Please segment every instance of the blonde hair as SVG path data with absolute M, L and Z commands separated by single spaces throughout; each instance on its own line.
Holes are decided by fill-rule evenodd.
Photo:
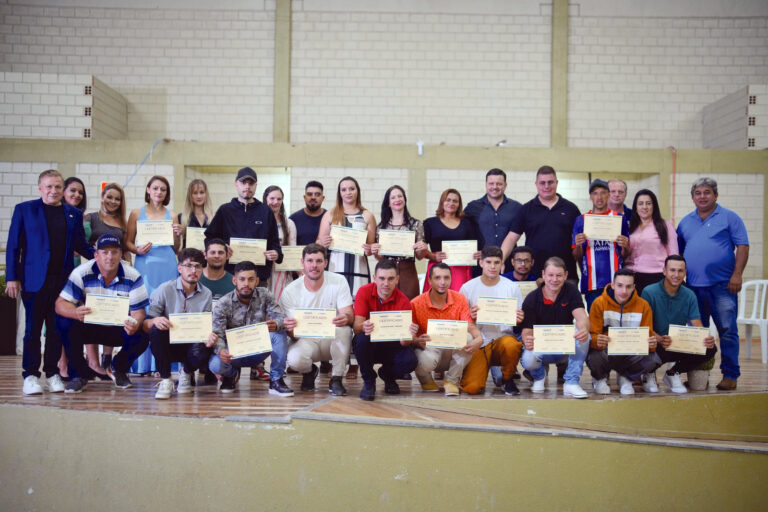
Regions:
M 181 223 L 188 227 L 191 219 L 194 215 L 195 207 L 192 198 L 193 191 L 197 187 L 201 187 L 205 190 L 206 198 L 203 208 L 205 215 L 210 219 L 214 218 L 211 203 L 210 196 L 206 182 L 201 179 L 194 179 L 189 183 L 185 201 L 183 215 Z

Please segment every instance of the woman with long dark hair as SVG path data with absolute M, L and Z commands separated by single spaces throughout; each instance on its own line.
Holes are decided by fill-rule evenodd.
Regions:
M 293 221 L 287 218 L 283 201 L 284 197 L 282 189 L 279 186 L 273 185 L 265 189 L 263 195 L 263 201 L 272 211 L 277 222 L 278 234 L 281 246 L 295 246 L 297 235 L 296 227 Z M 293 279 L 293 272 L 276 270 L 273 264 L 268 288 L 273 295 L 278 302 L 283 290 Z
M 662 271 L 666 257 L 679 252 L 676 231 L 671 223 L 662 219 L 657 198 L 653 192 L 647 189 L 642 189 L 636 193 L 633 201 L 632 212 L 629 223 L 630 241 L 630 252 L 627 258 L 625 266 L 635 272 L 635 285 L 638 296 L 646 286 L 654 283 L 664 278 Z

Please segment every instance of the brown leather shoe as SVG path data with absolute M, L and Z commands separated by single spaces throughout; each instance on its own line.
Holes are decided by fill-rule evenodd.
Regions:
M 715 387 L 719 390 L 724 390 L 729 391 L 737 389 L 737 382 L 736 380 L 724 377 Z

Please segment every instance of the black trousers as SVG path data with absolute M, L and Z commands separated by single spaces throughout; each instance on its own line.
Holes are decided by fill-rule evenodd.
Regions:
M 171 377 L 171 362 L 181 362 L 186 373 L 191 373 L 198 369 L 204 368 L 207 369 L 207 363 L 213 352 L 213 349 L 206 347 L 204 343 L 174 344 L 170 344 L 169 333 L 167 330 L 161 330 L 153 327 L 149 334 L 149 340 L 151 351 L 155 358 L 156 367 L 162 378 L 166 379 Z
M 43 361 L 43 370 L 48 378 L 59 373 L 58 364 L 61 354 L 62 340 L 55 321 L 55 303 L 64 284 L 60 276 L 47 276 L 40 290 L 33 292 L 22 292 L 21 296 L 25 309 L 25 334 L 23 340 L 22 374 L 23 378 L 32 375 L 40 378 L 41 350 L 41 333 L 44 324 L 46 328 L 45 347 Z

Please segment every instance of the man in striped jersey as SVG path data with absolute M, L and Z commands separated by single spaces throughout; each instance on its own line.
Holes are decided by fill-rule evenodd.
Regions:
M 56 302 L 57 322 L 69 362 L 69 373 L 71 380 L 65 388 L 65 393 L 78 393 L 83 390 L 87 381 L 88 367 L 83 357 L 83 344 L 95 342 L 108 346 L 123 346 L 121 350 L 106 370 L 118 388 L 123 389 L 133 386 L 126 374 L 134 360 L 147 349 L 148 341 L 138 330 L 145 317 L 145 308 L 149 303 L 142 277 L 137 270 L 122 260 L 121 241 L 114 234 L 104 234 L 97 240 L 94 261 L 87 262 L 74 269 Z M 92 310 L 85 305 L 88 294 L 115 297 L 127 297 L 129 314 L 123 320 L 123 325 L 104 325 L 84 322 Z

